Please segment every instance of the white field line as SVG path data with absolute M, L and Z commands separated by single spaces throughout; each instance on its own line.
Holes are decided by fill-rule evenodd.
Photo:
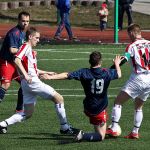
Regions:
M 86 52 L 82 51 L 78 52 L 72 51 L 65 51 L 61 50 L 60 52 L 60 50 L 48 51 L 46 49 L 46 52 L 55 53 L 61 53 L 59 52 L 64 53 L 69 53 L 73 54 L 71 53 L 80 54 L 90 54 L 92 52 Z M 116 55 L 120 53 L 118 53 L 114 54 L 116 53 L 102 53 L 104 56 L 104 54 L 107 55 Z M 41 51 L 45 52 L 45 50 L 41 50 L 40 52 L 43 52 Z
M 80 48 L 76 47 L 78 48 L 61 48 L 62 50 L 69 51 L 74 50 L 72 51 L 79 50 L 84 50 L 82 49 L 91 50 L 97 50 L 102 49 L 100 50 L 105 49 L 103 50 L 108 49 L 113 49 L 114 51 L 114 49 L 118 50 L 121 49 L 125 49 L 123 47 L 121 48 L 122 47 L 114 48 L 109 47 L 111 48 L 85 48 L 87 47 Z M 59 52 L 59 49 L 52 49 L 54 48 L 50 49 L 44 49 L 40 48 L 42 49 L 35 49 L 38 51 L 57 51 L 58 50 Z
M 63 95 L 62 93 L 62 96 L 67 97 L 85 97 L 85 95 L 83 94 L 67 94 Z M 77 89 L 54 89 L 57 91 L 83 91 L 83 89 L 81 88 Z M 18 95 L 15 93 L 12 92 L 16 92 L 19 90 L 8 90 L 8 93 L 6 94 L 7 96 Z M 117 90 L 121 88 L 122 87 L 116 87 L 112 88 L 108 88 L 111 90 Z M 116 95 L 108 95 L 108 97 L 116 97 Z
M 83 91 L 83 89 L 81 88 L 77 88 L 79 89 L 54 89 L 57 91 Z M 121 88 L 122 87 L 113 87 L 109 88 L 109 90 L 117 90 Z M 16 89 L 14 90 L 8 90 L 8 92 L 17 92 L 19 90 Z
M 62 94 L 63 97 L 85 97 L 85 95 L 80 94 L 82 95 L 72 95 L 74 94 L 70 95 L 64 95 Z M 118 95 L 108 95 L 108 97 L 116 97 Z M 8 96 L 12 96 L 13 95 L 13 96 L 18 94 L 6 94 Z
M 88 60 L 88 58 L 73 58 L 71 59 L 72 58 L 68 59 L 61 58 L 53 59 L 49 58 L 51 59 L 44 58 L 42 59 L 38 59 L 38 61 L 53 61 L 57 60 L 58 62 L 58 60 L 63 61 L 71 61 L 69 60 L 73 61 L 84 60 Z M 112 60 L 114 58 L 103 58 L 103 60 Z

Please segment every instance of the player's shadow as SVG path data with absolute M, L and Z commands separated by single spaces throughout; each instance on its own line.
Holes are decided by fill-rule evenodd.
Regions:
M 65 144 L 76 143 L 74 139 L 75 139 L 74 136 L 66 135 L 59 134 L 47 133 L 38 133 L 34 134 L 31 134 L 35 136 L 30 136 L 32 135 L 28 136 L 23 136 L 19 137 L 19 139 L 23 139 L 26 140 L 24 139 L 29 140 L 27 139 L 32 140 L 54 140 L 58 141 L 58 144 Z

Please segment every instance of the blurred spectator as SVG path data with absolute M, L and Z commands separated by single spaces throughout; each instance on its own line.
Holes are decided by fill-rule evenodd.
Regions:
M 125 10 L 128 18 L 128 26 L 133 23 L 132 12 L 132 6 L 131 6 L 134 0 L 119 0 L 119 20 L 118 24 L 119 30 L 122 30 L 123 28 L 123 17 Z
M 56 0 L 56 2 L 55 0 L 56 4 L 59 14 L 57 15 L 60 15 L 60 20 L 57 30 L 55 34 L 54 39 L 59 40 L 61 40 L 61 37 L 60 37 L 62 30 L 63 32 L 64 27 L 65 27 L 69 37 L 69 40 L 73 40 L 74 39 L 73 34 L 71 28 L 69 16 L 70 16 L 70 11 L 71 7 L 70 0 Z
M 108 11 L 106 2 L 103 2 L 100 9 L 98 13 L 98 15 L 100 18 L 100 25 L 99 26 L 101 31 L 105 30 L 107 26 L 107 21 Z

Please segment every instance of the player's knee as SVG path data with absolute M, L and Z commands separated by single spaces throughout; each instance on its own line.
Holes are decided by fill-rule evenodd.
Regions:
M 64 101 L 63 96 L 58 93 L 56 93 L 53 98 L 53 101 L 56 103 L 64 103 Z
M 1 86 L 3 89 L 7 90 L 10 86 L 10 82 L 3 82 Z

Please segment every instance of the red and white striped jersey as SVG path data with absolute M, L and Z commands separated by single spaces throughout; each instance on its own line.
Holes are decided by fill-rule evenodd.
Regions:
M 37 60 L 35 54 L 35 53 L 32 49 L 32 47 L 28 44 L 26 43 L 22 45 L 19 50 L 16 54 L 15 56 L 21 59 L 22 61 L 22 63 L 25 69 L 29 76 L 34 77 L 38 76 L 37 67 Z
M 143 39 L 137 39 L 136 41 L 130 44 L 126 47 L 126 53 L 130 54 L 130 58 L 131 58 L 130 60 L 133 68 L 133 72 L 137 73 L 150 72 L 150 41 Z

